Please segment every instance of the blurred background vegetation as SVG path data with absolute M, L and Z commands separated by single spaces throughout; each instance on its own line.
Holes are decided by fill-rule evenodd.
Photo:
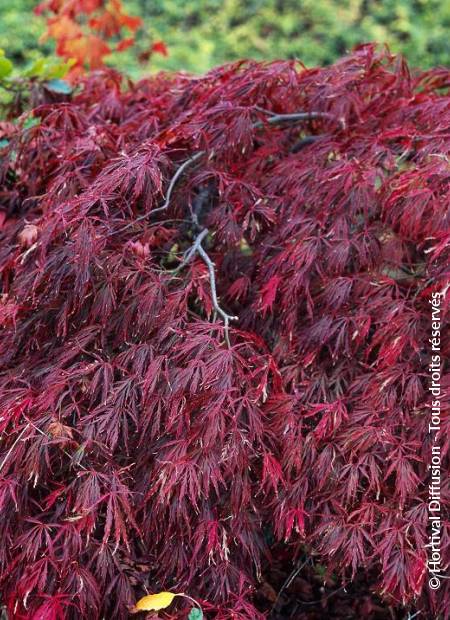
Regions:
M 119 55 L 110 57 L 108 63 L 128 72 L 134 77 L 158 70 L 184 70 L 195 73 L 202 73 L 215 65 L 241 58 L 271 59 L 276 58 L 298 58 L 308 66 L 330 63 L 358 43 L 376 40 L 388 44 L 392 51 L 405 53 L 411 65 L 426 68 L 435 65 L 450 65 L 450 3 L 443 0 L 183 0 L 124 0 L 123 4 L 128 13 L 142 16 L 145 25 L 138 35 L 136 46 Z M 44 53 L 52 53 L 52 42 L 39 43 L 39 38 L 45 29 L 45 20 L 32 14 L 37 0 L 0 0 L 0 45 L 16 65 L 26 64 Z M 149 43 L 163 39 L 169 50 L 169 57 L 154 54 L 144 65 L 136 62 L 136 55 L 149 47 Z

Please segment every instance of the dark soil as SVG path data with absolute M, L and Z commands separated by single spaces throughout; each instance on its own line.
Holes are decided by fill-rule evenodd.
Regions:
M 415 611 L 406 609 L 393 601 L 382 600 L 374 591 L 376 575 L 360 573 L 349 583 L 345 584 L 333 574 L 327 575 L 324 567 L 312 557 L 302 556 L 295 565 L 285 559 L 281 548 L 263 572 L 263 581 L 256 594 L 256 604 L 261 611 L 268 614 L 268 620 L 323 620 L 327 619 L 346 620 L 408 620 L 414 617 Z

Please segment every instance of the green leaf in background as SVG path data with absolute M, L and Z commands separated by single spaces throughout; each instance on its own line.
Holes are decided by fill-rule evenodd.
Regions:
M 28 69 L 23 72 L 26 77 L 40 77 L 44 73 L 47 61 L 44 57 L 36 59 Z
M 44 76 L 48 79 L 60 79 L 65 77 L 69 70 L 73 67 L 76 62 L 74 59 L 70 59 L 67 61 L 62 61 L 56 62 L 54 61 L 48 64 L 47 69 Z
M 59 80 L 64 77 L 73 65 L 75 62 L 70 60 L 66 62 L 53 59 L 55 58 L 39 57 L 23 73 L 24 77 L 39 78 L 46 80 Z
M 0 54 L 0 79 L 7 77 L 11 74 L 13 67 L 13 65 L 11 61 L 4 56 Z
M 67 94 L 67 95 L 72 93 L 72 88 L 69 83 L 64 80 L 60 79 L 53 79 L 48 81 L 45 85 L 47 89 L 53 92 L 60 94 Z
M 2 149 L 6 147 L 9 143 L 10 142 L 6 139 L 0 139 L 0 149 Z
M 29 129 L 39 124 L 41 120 L 32 116 L 28 116 L 28 118 L 24 121 L 23 126 L 24 129 Z
M 192 608 L 189 614 L 188 619 L 189 620 L 203 620 L 203 613 L 201 609 L 196 608 Z

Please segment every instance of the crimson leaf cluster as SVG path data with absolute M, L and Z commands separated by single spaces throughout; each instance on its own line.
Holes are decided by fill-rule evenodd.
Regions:
M 40 122 L 14 132 L 1 154 L 0 453 L 0 588 L 10 619 L 126 618 L 133 603 L 148 591 L 183 591 L 201 602 L 209 618 L 255 620 L 266 616 L 255 608 L 252 593 L 274 544 L 284 544 L 294 558 L 307 550 L 344 579 L 369 570 L 379 576 L 373 586 L 398 605 L 414 603 L 427 614 L 449 614 L 448 580 L 436 594 L 430 594 L 425 581 L 429 439 L 429 297 L 448 286 L 450 177 L 450 73 L 441 69 L 413 75 L 404 61 L 366 45 L 330 67 L 308 70 L 294 62 L 242 62 L 218 68 L 201 77 L 161 74 L 131 85 L 114 72 L 91 74 L 71 100 L 40 105 L 32 114 Z M 448 427 L 443 419 L 442 466 L 448 468 Z M 443 554 L 448 553 L 448 522 L 444 523 Z M 442 355 L 450 351 L 443 329 Z M 442 506 L 449 505 L 444 484 Z

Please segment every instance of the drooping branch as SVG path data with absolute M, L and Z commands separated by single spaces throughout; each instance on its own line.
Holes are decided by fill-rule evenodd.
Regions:
M 345 122 L 343 118 L 338 118 L 333 114 L 325 112 L 296 112 L 298 113 L 280 114 L 275 114 L 269 117 L 264 121 L 258 121 L 253 124 L 253 128 L 262 128 L 266 123 L 271 125 L 283 123 L 289 123 L 313 120 L 322 118 L 334 121 L 338 123 L 342 129 L 345 129 Z
M 195 255 L 199 254 L 207 266 L 209 272 L 212 301 L 215 311 L 223 318 L 225 329 L 225 338 L 228 346 L 230 346 L 228 331 L 230 320 L 238 320 L 238 317 L 227 314 L 221 307 L 218 300 L 216 285 L 215 265 L 203 247 L 202 242 L 209 232 L 206 228 L 199 233 L 191 247 L 185 252 L 182 262 L 172 273 L 176 274 L 190 262 Z M 252 124 L 253 129 L 263 128 L 266 123 L 270 125 L 298 122 L 324 118 L 338 122 L 342 129 L 346 127 L 343 119 L 338 119 L 332 114 L 325 112 L 301 112 L 285 114 L 275 114 L 265 110 L 259 110 L 271 115 L 264 121 L 258 121 Z M 122 232 L 133 226 L 138 222 L 152 216 L 157 213 L 168 209 L 175 186 L 187 168 L 194 164 L 205 155 L 207 151 L 201 150 L 188 158 L 178 168 L 170 181 L 163 205 L 153 210 L 148 214 L 144 214 L 131 222 L 117 232 Z M 294 146 L 293 153 L 317 138 L 312 136 L 304 138 Z M 194 211 L 191 217 L 194 229 L 199 228 L 197 215 Z
M 205 151 L 199 151 L 189 158 L 179 167 L 174 175 L 171 180 L 167 191 L 165 200 L 164 204 L 156 209 L 152 210 L 151 215 L 164 210 L 168 208 L 170 203 L 171 196 L 174 188 L 178 180 L 182 175 L 185 169 L 200 159 L 205 153 Z
M 205 153 L 205 151 L 198 151 L 197 153 L 187 159 L 177 170 L 171 180 L 166 195 L 165 201 L 162 206 L 152 210 L 150 213 L 145 213 L 123 227 L 112 233 L 113 234 L 121 233 L 132 227 L 137 223 L 144 220 L 158 212 L 166 210 L 169 206 L 172 193 L 175 186 L 178 180 L 182 175 L 185 169 L 200 159 Z
M 182 262 L 172 273 L 176 274 L 191 261 L 195 255 L 199 254 L 207 266 L 209 273 L 212 300 L 215 311 L 224 319 L 226 345 L 230 346 L 228 331 L 230 320 L 238 320 L 238 317 L 229 315 L 222 309 L 218 301 L 216 285 L 215 265 L 203 247 L 202 242 L 209 232 L 206 228 L 198 234 L 190 248 L 185 252 Z M 275 114 L 265 110 L 259 110 L 272 115 L 264 121 L 257 121 L 251 126 L 255 129 L 264 127 L 265 123 L 271 125 L 298 122 L 324 118 L 336 121 L 345 129 L 345 122 L 326 112 L 301 112 L 286 114 Z M 194 164 L 205 155 L 207 151 L 201 150 L 188 158 L 178 168 L 170 181 L 163 205 L 137 218 L 118 231 L 122 232 L 133 226 L 138 222 L 152 216 L 157 213 L 168 209 L 175 186 L 187 168 Z M 314 136 L 304 138 L 293 148 L 298 150 L 315 139 Z M 194 209 L 191 217 L 194 229 L 199 229 L 198 216 Z
M 331 113 L 314 111 L 310 112 L 300 112 L 284 114 L 275 114 L 263 109 L 257 108 L 267 114 L 274 114 L 268 118 L 264 121 L 256 121 L 252 126 L 253 129 L 263 128 L 266 123 L 270 125 L 308 121 L 322 118 L 334 121 L 340 125 L 341 129 L 345 129 L 345 120 L 337 117 Z M 169 184 L 163 205 L 137 218 L 118 231 L 123 232 L 138 222 L 153 216 L 154 214 L 168 209 L 174 188 L 186 169 L 195 163 L 206 154 L 206 150 L 201 150 L 188 158 L 180 165 L 171 179 Z
M 307 146 L 314 143 L 320 139 L 324 137 L 325 133 L 320 135 L 314 135 L 306 136 L 302 138 L 297 142 L 296 142 L 290 150 L 291 153 L 296 153 L 298 152 Z
M 225 334 L 225 339 L 228 347 L 230 347 L 229 332 L 228 334 L 230 320 L 238 320 L 237 316 L 230 315 L 223 310 L 220 305 L 217 294 L 216 282 L 215 265 L 202 245 L 203 240 L 205 239 L 209 232 L 207 228 L 205 228 L 198 234 L 190 248 L 185 252 L 183 260 L 179 266 L 175 269 L 173 273 L 177 273 L 192 260 L 197 253 L 203 260 L 207 266 L 209 274 L 210 285 L 212 302 L 215 312 L 221 316 L 224 322 Z
M 206 227 L 196 238 L 193 243 L 184 254 L 182 262 L 173 270 L 173 274 L 176 274 L 189 263 L 197 252 L 200 245 L 209 232 Z
M 325 112 L 301 112 L 285 114 L 274 114 L 264 121 L 256 121 L 251 128 L 256 129 L 264 127 L 265 123 L 271 125 L 287 123 L 293 123 L 303 121 L 308 121 L 321 118 L 332 120 L 339 124 L 341 129 L 345 129 L 345 120 L 342 118 L 338 118 L 333 114 Z M 160 207 L 152 211 L 151 215 L 168 208 L 170 204 L 171 195 L 178 180 L 189 166 L 193 164 L 201 158 L 207 151 L 201 150 L 190 157 L 179 167 L 170 181 L 164 204 Z M 267 113 L 271 112 L 263 110 Z
M 228 347 L 230 347 L 229 334 L 228 336 L 229 321 L 238 319 L 238 317 L 236 316 L 229 315 L 220 307 L 217 296 L 214 264 L 207 253 L 204 249 L 202 245 L 200 244 L 197 251 L 207 265 L 209 271 L 211 292 L 212 299 L 214 308 L 217 312 L 222 317 L 224 321 L 225 333 L 225 337 Z

